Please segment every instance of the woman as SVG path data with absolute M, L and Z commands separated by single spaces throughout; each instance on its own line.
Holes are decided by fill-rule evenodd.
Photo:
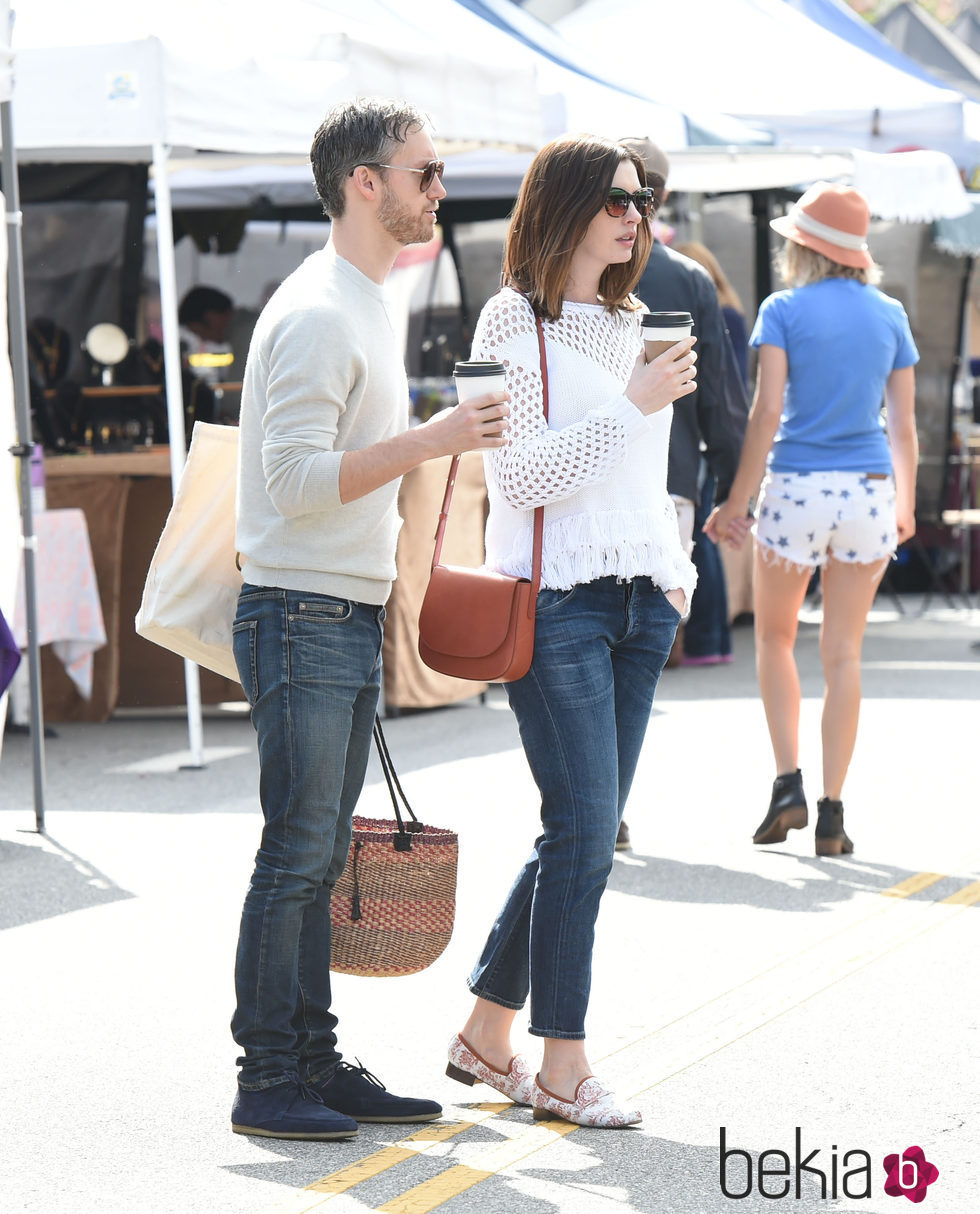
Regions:
M 642 160 L 623 146 L 595 137 L 557 139 L 537 153 L 521 189 L 507 237 L 502 290 L 482 309 L 471 357 L 503 361 L 512 402 L 508 443 L 487 465 L 490 509 L 487 528 L 487 566 L 511 574 L 530 576 L 534 509 L 546 509 L 533 665 L 526 676 L 506 687 L 541 800 L 541 832 L 506 901 L 467 984 L 477 997 L 472 1013 L 450 1047 L 449 1075 L 471 1085 L 478 1078 L 544 1117 L 552 1114 L 583 1125 L 620 1126 L 641 1120 L 592 1075 L 584 1044 L 595 919 L 613 859 L 617 831 L 645 732 L 658 679 L 694 586 L 695 573 L 680 544 L 674 509 L 665 487 L 671 402 L 695 390 L 693 339 L 684 339 L 648 365 L 643 359 L 639 323 L 643 307 L 630 295 L 647 259 L 651 239 L 646 217 L 653 207 Z M 511 1025 L 530 994 L 530 1034 L 543 1038 L 543 1059 L 537 1077 L 510 1046 Z M 549 384 L 549 421 L 544 418 L 536 315 L 543 321 Z
M 753 837 L 756 844 L 776 843 L 807 824 L 807 807 L 798 760 L 800 688 L 794 653 L 798 617 L 814 568 L 821 567 L 823 615 L 820 639 L 825 688 L 822 722 L 823 788 L 815 834 L 816 855 L 850 854 L 854 847 L 844 828 L 842 788 L 855 746 L 860 702 L 860 656 L 867 616 L 883 573 L 898 544 L 914 535 L 915 484 L 918 453 L 914 416 L 914 364 L 919 359 L 902 305 L 875 289 L 880 274 L 867 249 L 868 205 L 856 190 L 820 182 L 810 188 L 787 216 L 770 222 L 786 240 L 779 268 L 789 287 L 764 300 L 749 342 L 759 350 L 757 387 L 738 470 L 728 500 L 711 514 L 704 529 L 709 536 L 739 545 L 750 527 L 749 511 L 765 471 L 757 512 L 754 599 L 758 677 L 775 759 L 776 776 L 768 812 Z M 885 427 L 881 419 L 881 397 L 885 399 Z

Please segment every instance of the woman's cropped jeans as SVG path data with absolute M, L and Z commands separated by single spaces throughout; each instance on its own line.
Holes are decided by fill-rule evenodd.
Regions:
M 530 857 L 514 883 L 467 984 L 476 996 L 512 1009 L 521 1009 L 530 993 L 530 1033 L 549 1038 L 583 1039 L 591 981 L 591 957 L 599 902 L 612 867 L 617 833 L 649 720 L 657 681 L 671 648 L 680 616 L 665 596 L 646 576 L 626 583 L 607 576 L 568 591 L 542 590 L 538 599 L 534 659 L 528 675 L 506 686 L 532 773 L 540 792 L 542 829 Z
M 257 734 L 260 769 L 260 797 L 265 823 L 243 910 L 235 971 L 237 1003 L 231 1030 L 243 1052 L 239 1082 L 244 1089 L 261 1089 L 299 1078 L 313 1083 L 329 1075 L 340 1059 L 331 1004 L 330 969 L 330 894 L 346 863 L 351 835 L 351 821 L 366 772 L 380 687 L 383 609 L 319 594 L 244 585 L 234 626 L 234 654 Z

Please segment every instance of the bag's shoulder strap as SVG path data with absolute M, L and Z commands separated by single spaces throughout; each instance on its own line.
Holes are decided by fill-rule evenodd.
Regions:
M 543 507 L 537 507 L 534 513 L 532 554 L 531 591 L 529 598 L 529 614 L 533 614 L 538 591 L 540 587 L 543 538 Z M 460 459 L 457 454 L 452 460 L 447 479 L 446 489 L 436 529 L 434 552 L 431 565 L 432 570 L 439 563 L 448 516 Z M 538 339 L 542 387 L 542 408 L 546 422 L 549 416 L 549 387 L 547 355 L 542 320 L 535 311 L 534 316 Z

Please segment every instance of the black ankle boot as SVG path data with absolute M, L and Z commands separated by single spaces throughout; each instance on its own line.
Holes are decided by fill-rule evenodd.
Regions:
M 797 768 L 795 772 L 779 775 L 774 782 L 769 809 L 765 818 L 753 836 L 753 844 L 767 844 L 785 841 L 789 829 L 801 829 L 807 825 L 808 817 L 806 800 L 803 791 L 801 771 Z
M 824 797 L 818 800 L 818 819 L 815 831 L 815 851 L 817 856 L 827 856 L 853 853 L 854 847 L 852 842 L 844 830 L 842 801 Z

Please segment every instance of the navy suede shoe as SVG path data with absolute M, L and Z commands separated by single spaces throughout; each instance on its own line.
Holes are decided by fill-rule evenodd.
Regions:
M 380 1080 L 360 1065 L 356 1067 L 342 1061 L 329 1079 L 319 1084 L 311 1085 L 311 1090 L 332 1108 L 359 1122 L 372 1123 L 407 1123 L 433 1121 L 442 1115 L 442 1107 L 434 1101 L 417 1098 L 400 1097 L 388 1092 Z
M 355 1120 L 326 1106 L 318 1094 L 302 1083 L 292 1082 L 254 1091 L 239 1089 L 232 1108 L 232 1128 L 235 1133 L 275 1138 L 320 1140 L 343 1139 L 356 1136 L 358 1128 Z

